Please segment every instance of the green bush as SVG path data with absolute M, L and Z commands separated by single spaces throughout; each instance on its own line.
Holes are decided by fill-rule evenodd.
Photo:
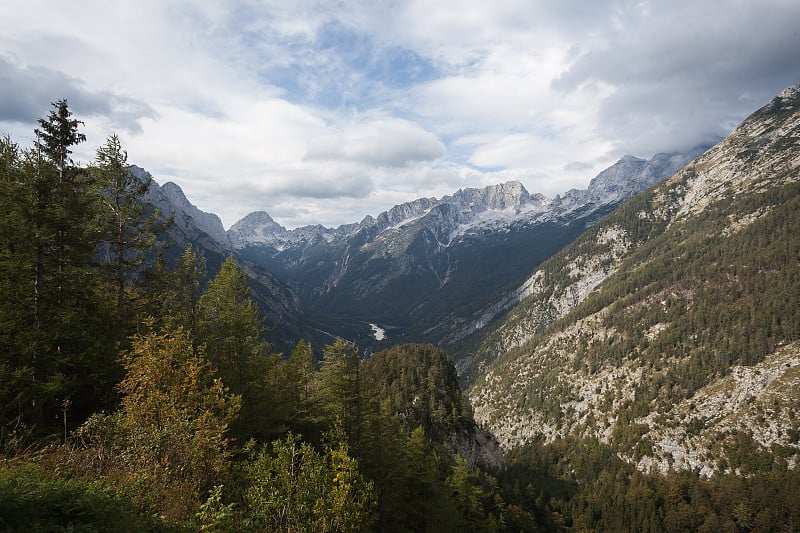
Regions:
M 53 477 L 47 474 L 37 465 L 26 463 L 17 465 L 0 467 L 0 531 L 75 532 L 119 532 L 166 531 L 156 519 L 138 514 L 131 502 L 127 501 L 109 487 L 97 482 Z

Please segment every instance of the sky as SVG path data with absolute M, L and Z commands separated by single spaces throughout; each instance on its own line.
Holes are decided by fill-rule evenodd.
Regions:
M 131 163 L 146 168 L 160 184 L 173 180 L 200 209 L 218 214 L 227 228 L 251 211 L 264 210 L 287 228 L 319 223 L 330 227 L 357 221 L 418 197 L 440 197 L 465 187 L 481 187 L 514 179 L 550 197 L 573 188 L 585 188 L 592 177 L 627 153 L 646 159 L 659 152 L 681 151 L 725 137 L 743 119 L 789 85 L 800 83 L 800 3 L 796 0 L 672 0 L 668 1 L 548 0 L 401 1 L 199 0 L 76 1 L 4 0 L 0 3 L 0 131 L 24 147 L 31 145 L 37 118 L 47 116 L 52 101 L 66 98 L 75 117 L 83 121 L 87 142 L 75 147 L 73 159 L 87 165 L 111 133 L 118 133 Z

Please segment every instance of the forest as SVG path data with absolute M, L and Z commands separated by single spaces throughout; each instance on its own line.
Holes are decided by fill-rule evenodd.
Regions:
M 72 162 L 72 148 L 86 140 L 66 101 L 59 100 L 39 123 L 32 148 L 21 148 L 8 135 L 0 139 L 0 401 L 0 531 L 398 531 L 793 531 L 800 528 L 800 474 L 742 440 L 742 461 L 747 475 L 721 474 L 707 479 L 691 472 L 642 474 L 600 442 L 568 438 L 509 451 L 501 467 L 468 460 L 455 453 L 454 435 L 475 436 L 479 431 L 448 354 L 430 345 L 405 344 L 366 356 L 353 343 L 337 338 L 318 355 L 301 339 L 289 354 L 278 353 L 264 340 L 269 323 L 251 297 L 248 278 L 232 256 L 215 272 L 208 272 L 202 255 L 190 245 L 170 261 L 158 237 L 168 230 L 171 218 L 143 201 L 150 184 L 129 174 L 126 150 L 112 133 L 87 167 Z

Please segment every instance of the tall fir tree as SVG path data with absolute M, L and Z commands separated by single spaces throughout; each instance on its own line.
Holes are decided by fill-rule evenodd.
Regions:
M 123 149 L 117 134 L 112 134 L 107 139 L 105 144 L 97 149 L 95 162 L 92 168 L 94 178 L 101 190 L 103 207 L 100 214 L 100 229 L 104 241 L 109 247 L 109 263 L 113 272 L 113 279 L 116 295 L 116 311 L 118 326 L 118 341 L 123 343 L 128 334 L 129 306 L 127 294 L 132 276 L 142 264 L 146 253 L 154 247 L 157 235 L 165 230 L 170 222 L 159 223 L 160 212 L 145 200 L 145 196 L 151 185 L 152 178 L 141 180 L 130 172 L 127 163 L 127 152 Z
M 283 364 L 280 355 L 271 353 L 269 344 L 263 340 L 265 329 L 256 304 L 252 299 L 247 277 L 232 257 L 228 257 L 200 299 L 198 309 L 198 332 L 200 341 L 205 347 L 207 356 L 218 368 L 223 381 L 236 393 L 242 395 L 243 403 L 240 417 L 233 429 L 239 437 L 257 437 L 265 440 L 273 438 L 283 432 L 287 413 L 286 391 L 279 379 Z
M 300 340 L 290 354 L 285 364 L 284 377 L 285 388 L 287 395 L 288 420 L 294 431 L 299 431 L 306 439 L 317 440 L 321 437 L 320 427 L 319 398 L 318 382 L 316 378 L 317 370 L 317 362 L 311 344 L 305 340 Z
M 73 118 L 66 99 L 62 99 L 52 103 L 53 109 L 46 119 L 37 119 L 40 127 L 35 130 L 37 138 L 36 144 L 39 151 L 54 165 L 59 181 L 70 179 L 76 170 L 73 166 L 73 162 L 70 156 L 72 152 L 71 147 L 86 141 L 86 136 L 78 131 L 79 124 L 83 126 L 83 122 Z
M 365 398 L 363 393 L 360 372 L 360 362 L 358 350 L 354 343 L 338 338 L 335 342 L 325 347 L 320 367 L 319 380 L 320 393 L 322 404 L 322 410 L 330 420 L 335 420 L 339 422 L 348 438 L 354 453 L 358 456 L 362 448 L 363 427 L 365 410 Z
M 13 336 L 13 351 L 18 361 L 17 369 L 29 368 L 27 423 L 43 434 L 52 430 L 56 420 L 67 420 L 67 411 L 77 423 L 96 407 L 99 397 L 102 403 L 112 398 L 116 367 L 105 324 L 108 319 L 104 303 L 95 289 L 101 284 L 95 260 L 96 240 L 93 235 L 91 222 L 98 207 L 98 192 L 84 170 L 73 163 L 70 157 L 72 147 L 86 139 L 78 130 L 81 122 L 73 118 L 65 100 L 53 103 L 53 109 L 46 119 L 40 119 L 35 147 L 18 158 L 18 169 L 12 186 L 18 206 L 14 211 L 17 222 L 25 230 L 17 230 L 8 250 L 14 249 L 14 262 L 20 270 L 19 281 L 25 288 L 17 301 L 18 316 L 23 318 Z
M 33 399 L 31 388 L 33 369 L 29 356 L 23 356 L 21 348 L 22 342 L 33 323 L 33 294 L 29 277 L 33 258 L 32 233 L 29 222 L 32 193 L 25 174 L 27 158 L 10 136 L 0 137 L 0 207 L 5 215 L 0 218 L 0 450 L 19 440 L 19 433 L 23 422 L 30 423 L 30 417 L 25 415 L 30 412 Z

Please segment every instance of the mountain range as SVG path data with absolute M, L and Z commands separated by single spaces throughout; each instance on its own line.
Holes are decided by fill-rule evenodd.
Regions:
M 225 231 L 218 216 L 197 210 L 174 182 L 152 187 L 149 200 L 164 213 L 174 212 L 173 240 L 180 246 L 190 241 L 205 254 L 210 265 L 217 265 L 225 253 L 233 253 L 256 281 L 253 287 L 267 315 L 284 333 L 279 342 L 288 347 L 297 335 L 311 339 L 318 348 L 335 336 L 345 336 L 369 351 L 405 341 L 423 341 L 457 349 L 463 339 L 484 326 L 492 317 L 505 311 L 523 296 L 517 289 L 532 269 L 635 193 L 660 182 L 704 150 L 699 148 L 683 154 L 658 154 L 649 160 L 626 156 L 594 178 L 585 190 L 572 189 L 551 199 L 536 193 L 529 193 L 521 183 L 513 181 L 483 188 L 466 188 L 442 198 L 421 198 L 360 221 L 335 228 L 314 225 L 288 230 L 273 220 L 266 211 L 251 213 Z M 133 166 L 133 171 L 144 177 L 145 170 Z

